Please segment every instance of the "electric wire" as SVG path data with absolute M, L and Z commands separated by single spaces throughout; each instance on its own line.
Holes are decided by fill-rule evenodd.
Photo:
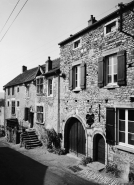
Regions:
M 24 7 L 28 1 L 29 0 L 26 0 L 26 1 L 20 10 L 17 14 L 12 22 L 3 36 L 0 41 L 1 42 L 11 27 L 21 12 Z
M 18 4 L 20 0 L 18 0 L 15 6 L 9 16 L 1 30 L 0 33 L 1 35 L 1 33 L 5 27 L 10 18 Z

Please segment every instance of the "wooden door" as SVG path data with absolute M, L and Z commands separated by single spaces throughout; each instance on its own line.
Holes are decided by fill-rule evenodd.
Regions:
M 82 125 L 77 119 L 73 119 L 70 124 L 69 137 L 69 150 L 72 152 L 76 153 L 77 155 L 80 154 L 86 155 L 85 154 L 85 132 Z
M 96 155 L 96 160 L 104 164 L 105 164 L 105 143 L 104 139 L 102 135 L 98 134 L 96 137 L 96 151 L 95 149 Z

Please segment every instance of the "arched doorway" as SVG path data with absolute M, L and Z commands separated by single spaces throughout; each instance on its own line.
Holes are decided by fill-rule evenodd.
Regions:
M 76 118 L 70 118 L 67 122 L 65 127 L 64 134 L 64 146 L 67 151 L 68 152 L 72 152 L 76 154 L 78 156 L 80 154 L 85 155 L 85 141 L 86 143 L 85 135 L 85 131 L 83 127 L 81 122 Z
M 105 164 L 105 141 L 102 135 L 101 134 L 97 134 L 94 136 L 93 143 L 93 160 L 96 161 L 100 162 L 104 164 Z

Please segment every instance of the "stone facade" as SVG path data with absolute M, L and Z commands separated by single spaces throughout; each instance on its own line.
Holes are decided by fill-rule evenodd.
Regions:
M 129 65 L 129 64 L 134 62 L 134 40 L 132 37 L 120 32 L 119 30 L 120 24 L 119 25 L 120 18 L 119 14 L 114 13 L 108 17 L 103 19 L 97 24 L 96 22 L 95 27 L 91 25 L 88 30 L 88 28 L 72 36 L 59 44 L 61 49 L 60 51 L 61 57 L 60 67 L 61 73 L 64 73 L 66 77 L 65 79 L 61 78 L 60 89 L 60 124 L 61 122 L 60 130 L 64 137 L 65 133 L 65 127 L 67 120 L 73 117 L 77 118 L 81 123 L 85 131 L 86 143 L 85 145 L 86 149 L 86 155 L 94 158 L 93 155 L 94 146 L 93 142 L 95 134 L 100 134 L 104 138 L 105 144 L 105 165 L 111 158 L 112 152 L 110 152 L 109 146 L 106 142 L 106 107 L 111 107 L 134 108 L 134 103 L 130 101 L 130 96 L 134 95 L 134 67 Z M 124 86 L 109 87 L 105 86 L 101 88 L 98 85 L 98 59 L 103 56 L 114 53 L 116 51 L 120 51 L 125 49 L 126 53 L 126 85 Z M 83 61 L 86 65 L 86 88 L 80 90 L 76 92 L 69 89 L 69 71 L 73 64 L 74 63 L 82 63 Z M 123 14 L 123 31 L 133 35 L 134 31 L 134 13 L 130 10 L 127 9 Z M 106 24 L 114 19 L 118 19 L 118 25 L 117 30 L 105 35 L 104 30 Z M 95 117 L 94 122 L 91 128 L 87 126 L 86 121 L 86 116 L 88 108 L 91 108 L 93 113 Z M 76 49 L 73 48 L 73 45 L 76 39 L 81 39 L 81 46 Z M 121 151 L 125 156 L 126 151 Z M 128 155 L 132 153 L 127 151 L 127 155 Z M 64 145 L 64 138 L 63 136 L 63 147 Z

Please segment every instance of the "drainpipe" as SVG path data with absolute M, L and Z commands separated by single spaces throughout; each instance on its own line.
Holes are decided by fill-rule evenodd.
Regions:
M 60 133 L 60 76 L 58 74 L 58 110 L 57 117 L 58 115 L 57 124 L 57 133 Z

